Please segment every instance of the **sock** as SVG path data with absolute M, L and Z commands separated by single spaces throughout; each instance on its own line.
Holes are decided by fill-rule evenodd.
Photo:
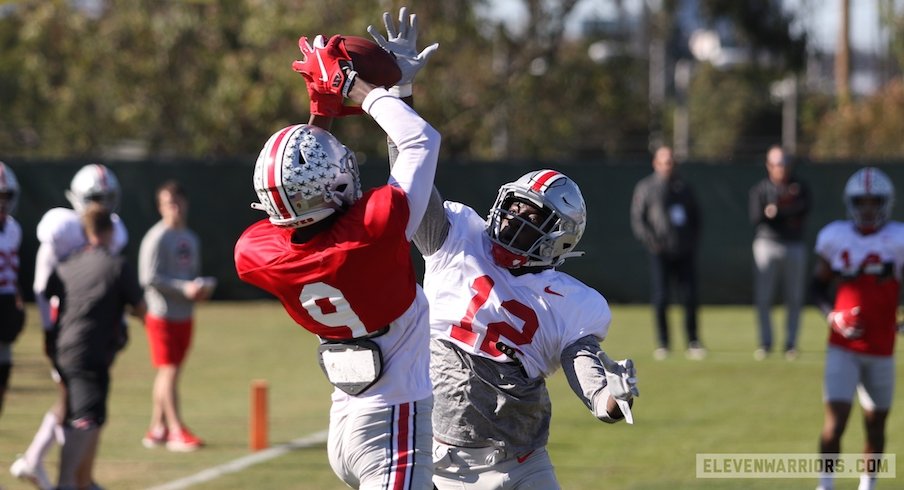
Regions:
M 44 417 L 40 426 L 24 455 L 26 459 L 33 467 L 43 465 L 43 460 L 55 441 L 55 432 L 60 425 L 60 422 L 53 413 L 47 412 Z
M 860 476 L 860 482 L 857 490 L 874 490 L 876 486 L 876 478 L 870 475 L 865 474 Z
M 820 473 L 819 480 L 819 488 L 823 490 L 834 490 L 834 479 L 832 473 Z

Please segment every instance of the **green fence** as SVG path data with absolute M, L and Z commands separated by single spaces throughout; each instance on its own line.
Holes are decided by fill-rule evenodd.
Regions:
M 124 190 L 120 212 L 131 236 L 125 252 L 134 262 L 142 236 L 158 218 L 153 197 L 156 186 L 173 177 L 184 183 L 190 195 L 190 226 L 201 236 L 204 274 L 217 276 L 220 284 L 215 299 L 247 299 L 264 297 L 264 293 L 237 280 L 232 261 L 234 242 L 245 227 L 263 215 L 248 206 L 256 198 L 251 188 L 252 158 L 241 160 L 208 162 L 192 161 L 106 162 L 117 175 Z M 556 167 L 574 179 L 582 188 L 588 207 L 588 226 L 580 247 L 587 255 L 569 260 L 562 268 L 603 293 L 612 303 L 646 302 L 648 297 L 648 258 L 631 234 L 629 218 L 630 199 L 635 183 L 652 170 L 648 163 L 602 164 L 578 162 Z M 749 163 L 716 165 L 687 163 L 678 168 L 696 188 L 703 212 L 704 230 L 700 256 L 700 296 L 703 303 L 750 303 L 752 287 L 752 230 L 747 217 L 747 190 L 766 173 L 762 165 Z M 18 176 L 22 190 L 17 217 L 24 229 L 20 275 L 24 291 L 30 292 L 37 241 L 34 230 L 42 214 L 53 206 L 69 206 L 62 193 L 83 161 L 53 162 L 25 162 L 6 160 Z M 516 163 L 509 164 L 463 163 L 441 162 L 436 181 L 445 198 L 467 203 L 483 214 L 492 203 L 499 185 L 543 165 Z M 860 166 L 852 163 L 802 165 L 797 173 L 809 182 L 814 194 L 814 208 L 808 223 L 808 242 L 811 247 L 819 228 L 832 220 L 845 217 L 841 194 L 846 178 Z M 362 166 L 362 178 L 365 188 L 385 182 L 386 166 L 370 164 Z M 899 188 L 904 181 L 904 165 L 882 165 Z M 901 206 L 897 206 L 894 216 L 901 220 Z M 420 259 L 415 260 L 420 274 L 422 267 Z

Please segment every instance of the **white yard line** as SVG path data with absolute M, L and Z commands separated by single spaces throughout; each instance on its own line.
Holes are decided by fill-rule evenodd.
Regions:
M 254 453 L 212 468 L 207 469 L 193 475 L 158 486 L 153 487 L 147 490 L 179 490 L 188 488 L 194 485 L 210 481 L 230 473 L 238 472 L 252 466 L 283 455 L 291 451 L 304 448 L 309 448 L 326 442 L 328 431 L 324 430 L 291 441 L 287 443 Z

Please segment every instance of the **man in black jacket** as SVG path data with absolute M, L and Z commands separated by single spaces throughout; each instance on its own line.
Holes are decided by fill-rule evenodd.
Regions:
M 670 282 L 674 280 L 685 311 L 684 323 L 687 340 L 687 357 L 694 360 L 701 360 L 707 354 L 699 339 L 697 321 L 697 294 L 696 251 L 698 247 L 701 227 L 701 218 L 692 187 L 673 170 L 675 165 L 671 148 L 664 146 L 655 151 L 653 162 L 654 173 L 638 182 L 634 191 L 631 208 L 631 222 L 634 235 L 649 251 L 651 258 L 651 302 L 654 308 L 658 345 L 653 356 L 659 361 L 669 355 L 669 333 L 667 315 Z
M 755 235 L 752 247 L 755 265 L 754 276 L 754 298 L 759 328 L 759 346 L 754 353 L 754 359 L 762 360 L 769 354 L 773 345 L 771 314 L 776 284 L 781 277 L 786 315 L 786 335 L 784 349 L 786 359 L 793 360 L 797 358 L 796 343 L 801 309 L 804 297 L 807 260 L 807 249 L 804 241 L 805 221 L 811 206 L 810 192 L 806 184 L 792 174 L 790 166 L 781 147 L 776 145 L 767 151 L 766 166 L 768 176 L 756 184 L 749 192 L 749 216 L 755 228 Z

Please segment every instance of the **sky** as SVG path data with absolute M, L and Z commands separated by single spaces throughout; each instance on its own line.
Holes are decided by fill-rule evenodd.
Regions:
M 801 28 L 805 29 L 810 35 L 811 42 L 822 51 L 833 51 L 840 18 L 839 12 L 841 0 L 783 0 L 785 8 L 796 11 L 801 9 L 810 10 L 809 14 L 801 18 Z M 851 0 L 851 18 L 850 35 L 852 47 L 859 50 L 876 51 L 881 44 L 881 32 L 879 28 L 878 5 L 879 0 Z M 613 0 L 582 0 L 576 5 L 574 15 L 569 23 L 568 31 L 572 36 L 577 33 L 582 20 L 586 18 L 595 18 L 610 19 L 617 18 Z M 491 6 L 487 15 L 496 19 L 506 19 L 511 27 L 517 27 L 518 23 L 524 21 L 521 0 L 490 0 Z M 622 0 L 625 10 L 632 15 L 640 15 L 644 0 Z M 646 0 L 653 4 L 658 0 Z

